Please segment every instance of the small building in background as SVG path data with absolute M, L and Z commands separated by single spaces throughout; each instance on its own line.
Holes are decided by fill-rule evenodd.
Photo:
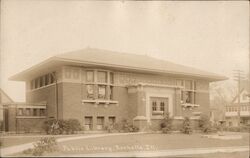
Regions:
M 226 106 L 226 113 L 225 111 L 226 122 L 227 126 L 239 126 L 238 121 L 239 123 L 238 110 L 240 110 L 240 124 L 243 125 L 249 125 L 250 123 L 250 108 L 249 87 L 249 80 L 243 80 L 242 82 L 241 80 L 240 98 L 239 98 L 237 94 L 232 101 L 231 104 Z M 238 100 L 240 100 L 240 105 L 239 107 Z

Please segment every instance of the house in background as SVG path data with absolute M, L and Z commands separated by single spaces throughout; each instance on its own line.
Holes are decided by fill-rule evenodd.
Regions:
M 244 80 L 242 81 L 241 82 L 240 97 L 239 99 L 238 95 L 234 97 L 231 104 L 226 106 L 226 111 L 225 113 L 227 126 L 238 126 L 238 108 L 240 112 L 240 123 L 245 125 L 250 124 L 250 102 L 249 93 L 250 95 L 249 86 L 249 80 Z M 240 108 L 238 102 L 238 101 L 240 98 Z
M 3 106 L 4 104 L 13 103 L 13 101 L 0 87 L 0 120 L 3 120 Z
M 46 109 L 42 113 L 43 118 L 48 119 L 52 118 L 61 119 L 75 119 L 79 120 L 86 130 L 103 130 L 105 126 L 119 122 L 124 119 L 138 127 L 142 130 L 149 128 L 158 130 L 160 127 L 160 123 L 167 112 L 174 120 L 174 124 L 178 124 L 183 117 L 188 116 L 193 120 L 198 119 L 201 113 L 209 115 L 209 83 L 226 79 L 226 77 L 197 69 L 142 55 L 129 54 L 97 49 L 88 48 L 78 51 L 70 52 L 52 57 L 47 60 L 9 78 L 15 81 L 22 81 L 26 83 L 26 104 L 32 103 L 32 107 L 24 106 L 21 108 L 17 107 L 16 111 L 19 118 L 22 118 L 22 124 L 35 123 L 41 118 L 36 116 L 36 109 Z M 29 122 L 25 122 L 28 118 Z M 15 127 L 21 128 L 19 125 Z

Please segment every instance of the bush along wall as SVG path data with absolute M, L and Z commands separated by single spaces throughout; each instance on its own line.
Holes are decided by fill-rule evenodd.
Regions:
M 44 124 L 43 128 L 46 132 L 48 134 L 58 135 L 59 134 L 72 134 L 76 132 L 77 131 L 81 131 L 82 129 L 80 122 L 78 120 L 74 119 L 60 120 L 52 119 L 44 122 Z
M 171 119 L 169 113 L 166 113 L 166 114 L 161 124 L 160 124 L 162 132 L 165 133 L 170 133 L 172 129 L 172 117 Z
M 185 134 L 191 134 L 193 131 L 190 120 L 188 117 L 185 117 L 185 118 L 182 125 L 182 130 L 181 131 Z

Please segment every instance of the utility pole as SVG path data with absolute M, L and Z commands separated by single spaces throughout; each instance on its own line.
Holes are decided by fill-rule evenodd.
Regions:
M 234 80 L 238 82 L 238 95 L 237 93 L 238 97 L 238 106 L 237 110 L 238 122 L 238 127 L 240 124 L 240 120 L 241 122 L 240 115 L 241 108 L 240 104 L 240 100 L 241 86 L 241 80 L 243 80 L 243 71 L 239 70 L 234 70 Z

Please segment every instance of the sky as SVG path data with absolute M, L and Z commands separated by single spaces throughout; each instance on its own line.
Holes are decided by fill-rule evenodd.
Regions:
M 0 86 L 14 101 L 25 101 L 25 91 L 23 82 L 8 81 L 9 77 L 38 63 L 52 56 L 69 51 L 83 49 L 87 47 L 97 48 L 137 54 L 142 54 L 209 71 L 223 75 L 231 78 L 233 69 L 240 69 L 247 73 L 249 68 L 248 64 L 249 56 L 249 5 L 247 1 L 177 1 L 148 1 L 144 2 L 140 1 L 87 1 L 43 0 L 3 0 L 1 6 L 1 53 Z

